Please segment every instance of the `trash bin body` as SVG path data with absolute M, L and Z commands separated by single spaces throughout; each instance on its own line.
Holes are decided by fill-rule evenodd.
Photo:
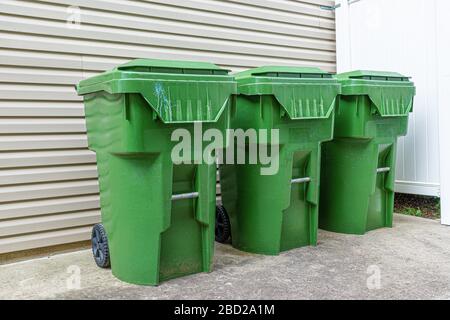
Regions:
M 283 251 L 308 245 L 315 245 L 317 241 L 319 181 L 320 177 L 320 142 L 332 139 L 333 118 L 335 100 L 340 88 L 338 82 L 325 72 L 314 68 L 263 67 L 237 74 L 238 92 L 236 111 L 232 114 L 231 127 L 235 129 L 249 130 L 256 129 L 257 137 L 253 145 L 246 139 L 245 148 L 246 164 L 238 164 L 236 158 L 233 164 L 220 165 L 220 177 L 222 202 L 230 217 L 232 245 L 241 250 L 258 254 L 276 255 Z M 279 169 L 275 172 L 262 174 L 262 170 L 271 166 L 259 161 L 255 164 L 250 162 L 250 150 L 259 150 L 264 145 L 279 147 Z M 279 141 L 271 140 L 271 132 L 274 128 L 279 134 Z M 237 159 L 238 144 L 235 140 L 234 151 Z M 265 132 L 260 130 L 267 130 L 267 141 L 264 140 Z
M 96 152 L 99 177 L 102 221 L 107 233 L 113 274 L 121 280 L 135 284 L 156 285 L 161 281 L 193 273 L 210 271 L 213 256 L 216 191 L 216 164 L 204 163 L 201 152 L 208 143 L 201 141 L 195 147 L 192 139 L 191 153 L 184 163 L 173 162 L 172 151 L 180 140 L 172 141 L 172 134 L 176 128 L 194 138 L 194 123 L 201 123 L 204 130 L 216 128 L 223 133 L 229 125 L 231 107 L 236 89 L 234 78 L 228 75 L 228 71 L 211 64 L 201 63 L 138 59 L 98 76 L 82 81 L 78 87 L 78 93 L 84 96 L 89 148 Z
M 334 140 L 323 144 L 319 226 L 322 229 L 335 232 L 360 235 L 372 230 L 385 227 L 392 227 L 394 195 L 397 141 L 398 137 L 406 135 L 408 126 L 408 116 L 412 111 L 415 88 L 409 78 L 396 73 L 358 71 L 339 75 L 338 76 L 343 88 L 336 107 L 336 112 Z

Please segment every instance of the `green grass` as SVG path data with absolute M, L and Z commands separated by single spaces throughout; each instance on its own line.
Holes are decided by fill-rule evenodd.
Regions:
M 396 194 L 395 203 L 395 212 L 406 215 L 425 218 L 432 219 L 440 219 L 440 199 L 435 197 L 431 197 L 419 196 L 403 194 Z
M 400 213 L 411 216 L 419 217 L 423 217 L 424 215 L 422 211 L 418 208 L 404 208 Z

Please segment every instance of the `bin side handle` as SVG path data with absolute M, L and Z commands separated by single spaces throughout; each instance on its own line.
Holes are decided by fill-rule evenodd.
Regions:
M 293 179 L 291 180 L 291 184 L 302 184 L 311 182 L 311 178 L 310 177 L 306 177 L 304 178 L 299 178 Z
M 194 192 L 190 193 L 180 194 L 172 195 L 172 201 L 175 201 L 187 199 L 194 199 L 199 197 L 199 193 L 197 192 Z
M 377 170 L 377 174 L 386 173 L 390 172 L 391 170 L 391 168 L 389 167 L 385 167 L 383 168 L 378 168 Z

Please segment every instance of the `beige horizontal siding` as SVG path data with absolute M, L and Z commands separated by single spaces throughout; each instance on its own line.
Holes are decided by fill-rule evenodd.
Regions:
M 332 0 L 151 0 L 141 1 L 119 0 L 2 0 L 0 7 L 0 253 L 16 251 L 85 240 L 90 237 L 90 226 L 99 221 L 99 198 L 95 155 L 87 149 L 86 129 L 82 99 L 75 94 L 74 85 L 81 80 L 134 58 L 153 58 L 208 61 L 236 71 L 263 65 L 284 65 L 315 66 L 331 72 L 336 70 L 334 13 L 321 7 L 334 5 Z M 81 8 L 81 28 L 69 28 L 67 22 L 69 5 Z
M 91 231 L 91 227 L 78 227 L 76 228 L 65 229 L 47 232 L 43 232 L 32 234 L 23 234 L 15 236 L 0 238 L 0 253 L 5 253 L 30 249 L 45 247 L 49 246 L 83 241 L 90 238 Z
M 88 150 L 74 150 L 36 151 L 10 152 L 5 152 L 0 154 L 0 169 L 7 168 L 29 167 L 36 166 L 61 165 L 95 163 L 96 159 L 95 154 L 94 154 Z
M 24 184 L 57 181 L 63 181 L 83 179 L 98 179 L 97 171 L 95 163 L 82 165 L 56 166 L 49 166 L 33 168 L 24 168 L 4 169 L 0 170 L 0 186 L 20 184 Z
M 7 221 L 0 222 L 0 237 L 14 236 L 18 234 L 27 234 L 47 231 L 52 230 L 66 229 L 80 226 L 88 223 L 93 224 L 100 222 L 99 212 L 95 210 L 91 211 L 71 212 L 55 215 L 39 217 L 32 217 L 14 221 L 7 220 Z
M 72 196 L 87 194 L 96 194 L 99 190 L 97 181 L 93 180 L 86 181 L 78 181 L 60 182 L 42 183 L 30 185 L 23 185 L 3 187 L 0 190 L 0 203 L 6 203 L 25 200 L 29 200 L 47 198 L 52 198 Z
M 63 212 L 77 211 L 98 208 L 99 204 L 99 197 L 95 195 L 70 197 L 40 200 L 24 201 L 2 204 L 0 206 L 0 213 L 3 219 L 9 219 L 22 218 L 32 216 L 40 216 L 50 214 L 55 214 Z
M 87 148 L 88 145 L 86 135 L 72 134 L 73 135 L 56 134 L 54 135 L 28 135 L 6 136 L 0 136 L 0 151 L 5 151 L 12 150 L 16 151 L 23 150 L 50 149 L 72 149 Z M 47 132 L 52 132 L 56 130 L 54 126 L 50 126 L 43 131 Z M 57 132 L 69 132 L 70 125 Z M 15 127 L 14 130 L 9 130 L 19 133 Z M 29 128 L 23 131 L 25 132 L 29 132 Z
M 29 102 L 19 101 L 0 101 L 0 117 L 21 117 L 25 118 L 30 117 L 34 118 L 51 117 L 61 117 L 69 119 L 74 118 L 79 118 L 83 121 L 82 117 L 84 116 L 84 108 L 81 102 L 65 102 L 61 101 L 55 102 L 44 101 L 46 102 L 36 101 Z

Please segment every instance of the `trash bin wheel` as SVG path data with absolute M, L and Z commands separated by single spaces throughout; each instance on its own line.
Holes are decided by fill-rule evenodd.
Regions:
M 108 242 L 106 233 L 105 229 L 102 224 L 95 224 L 92 230 L 91 242 L 93 255 L 96 263 L 100 268 L 110 268 L 110 259 Z
M 231 229 L 230 220 L 228 215 L 224 207 L 225 206 L 219 205 L 221 206 L 216 206 L 216 212 L 215 233 L 215 240 L 220 243 L 226 243 L 229 239 L 231 235 Z

